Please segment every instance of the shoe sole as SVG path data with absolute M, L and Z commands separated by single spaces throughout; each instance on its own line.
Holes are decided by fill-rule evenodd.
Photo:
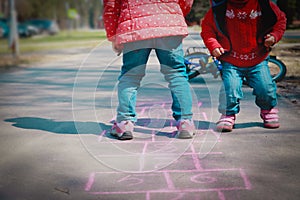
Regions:
M 129 131 L 124 132 L 121 136 L 116 135 L 118 134 L 110 133 L 111 135 L 119 140 L 129 140 L 133 139 L 133 136 L 131 132 Z
M 233 126 L 219 126 L 215 129 L 219 132 L 231 132 L 233 128 Z
M 280 127 L 280 125 L 278 124 L 264 124 L 264 128 L 275 129 Z
M 177 138 L 182 139 L 189 139 L 193 138 L 194 132 L 192 135 L 187 131 L 180 131 L 182 132 L 178 133 Z

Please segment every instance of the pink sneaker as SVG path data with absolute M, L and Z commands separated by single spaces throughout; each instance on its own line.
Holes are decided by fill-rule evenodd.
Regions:
M 278 111 L 279 113 L 278 109 L 274 108 L 270 110 L 261 110 L 261 111 L 260 115 L 263 120 L 264 124 L 264 127 L 267 128 L 278 128 L 280 127 L 279 120 Z
M 134 128 L 134 124 L 130 121 L 120 121 L 122 122 L 118 123 L 115 122 L 110 132 L 111 135 L 118 138 L 120 140 L 129 140 L 133 139 L 133 137 L 132 133 Z
M 218 122 L 217 123 L 216 130 L 220 132 L 231 132 L 234 126 L 236 117 L 234 116 L 236 115 L 224 115 L 222 114 Z
M 192 120 L 180 120 L 177 122 L 177 126 L 176 126 L 178 131 L 177 132 L 177 138 L 184 139 L 188 139 L 192 138 L 195 133 L 194 134 L 195 128 L 194 124 Z

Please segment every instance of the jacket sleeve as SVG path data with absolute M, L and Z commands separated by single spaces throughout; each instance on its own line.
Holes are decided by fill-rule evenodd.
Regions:
M 217 37 L 217 32 L 218 34 L 217 28 L 214 21 L 212 9 L 210 9 L 206 14 L 203 19 L 201 23 L 201 32 L 200 34 L 206 47 L 207 47 L 210 52 L 210 53 L 216 48 L 220 48 L 222 47 L 220 43 L 218 42 Z
M 271 3 L 271 7 L 275 13 L 277 17 L 277 21 L 275 25 L 273 27 L 272 31 L 269 33 L 275 37 L 276 43 L 281 39 L 286 29 L 286 24 L 287 20 L 284 12 L 280 10 L 278 6 L 272 2 L 269 3 Z
M 179 4 L 180 6 L 184 16 L 186 16 L 191 10 L 193 4 L 193 0 L 179 0 Z
M 114 41 L 115 39 L 116 32 L 118 25 L 118 20 L 120 15 L 121 7 L 121 0 L 104 0 L 104 6 L 103 15 L 104 25 L 106 32 L 107 39 L 110 41 Z

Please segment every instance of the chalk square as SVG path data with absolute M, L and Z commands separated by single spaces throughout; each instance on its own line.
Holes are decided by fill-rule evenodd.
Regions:
M 99 172 L 95 173 L 94 177 L 89 189 L 89 192 L 96 194 L 130 194 L 147 193 L 147 191 L 159 191 L 168 188 L 168 185 L 163 174 L 161 173 L 155 173 L 133 174 L 128 173 L 110 172 Z
M 169 172 L 174 185 L 174 189 L 179 189 L 179 188 L 183 191 L 191 192 L 204 191 L 211 191 L 234 190 L 240 190 L 249 188 L 247 181 L 247 177 L 244 176 L 241 169 L 211 169 L 209 170 L 199 170 L 183 171 Z

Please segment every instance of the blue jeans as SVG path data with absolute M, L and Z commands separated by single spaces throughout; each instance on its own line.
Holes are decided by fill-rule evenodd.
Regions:
M 248 85 L 253 89 L 253 93 L 256 97 L 255 103 L 260 109 L 269 110 L 277 105 L 276 84 L 272 80 L 269 69 L 268 64 L 268 59 L 267 59 L 255 66 L 246 68 L 240 68 L 226 62 L 222 62 L 223 67 L 222 72 L 223 85 L 221 86 L 219 98 L 219 112 L 223 114 L 230 115 L 237 114 L 240 110 L 240 100 L 242 99 L 243 95 L 242 89 L 243 79 L 246 78 Z
M 175 120 L 186 119 L 192 119 L 192 96 L 184 62 L 184 53 L 182 47 L 182 37 L 176 36 L 178 37 L 167 37 L 128 43 L 124 44 L 123 64 L 119 78 L 118 89 L 118 96 L 119 104 L 117 110 L 117 122 L 125 120 L 137 121 L 136 110 L 135 111 L 137 91 L 140 86 L 140 82 L 145 75 L 146 64 L 148 60 L 151 51 L 153 48 L 160 63 L 160 70 L 168 84 L 173 101 L 172 106 L 173 116 Z

